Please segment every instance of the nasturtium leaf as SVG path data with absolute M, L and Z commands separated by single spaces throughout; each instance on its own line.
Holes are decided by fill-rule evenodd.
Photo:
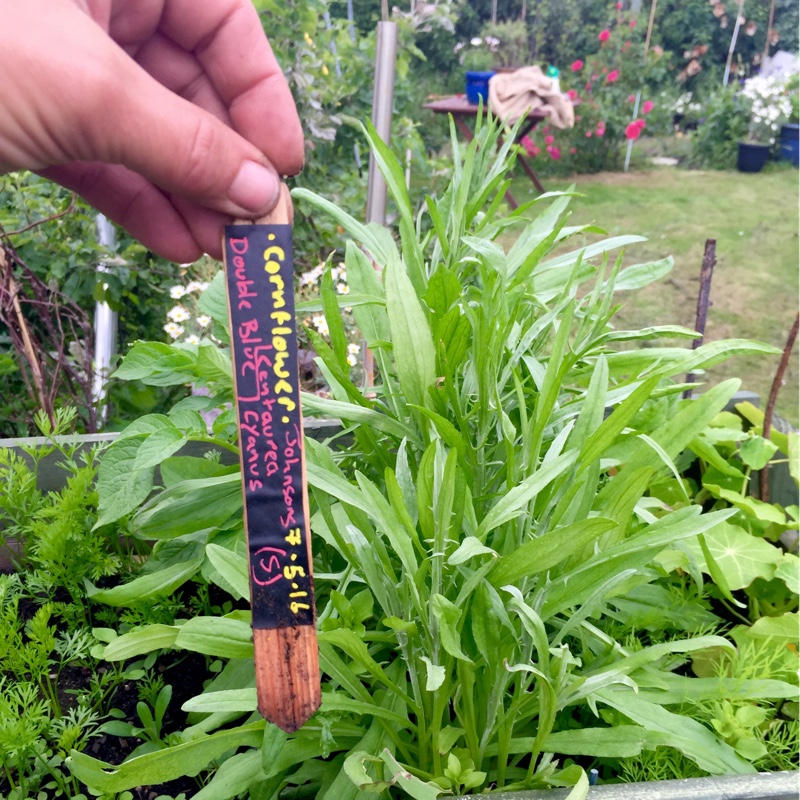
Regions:
M 757 578 L 772 579 L 782 558 L 782 550 L 734 524 L 723 522 L 704 534 L 707 546 L 718 566 L 723 573 L 731 590 L 745 589 Z M 689 539 L 677 546 L 686 551 L 700 564 L 703 571 L 710 574 L 700 543 L 695 539 Z
M 800 594 L 800 559 L 795 555 L 788 553 L 784 553 L 775 573 L 775 577 L 783 580 L 790 591 L 796 594 Z
M 756 621 L 748 630 L 749 636 L 757 638 L 765 638 L 774 637 L 786 640 L 793 643 L 800 640 L 800 618 L 797 613 L 786 613 L 777 617 L 763 617 Z
M 735 507 L 741 510 L 748 516 L 753 517 L 763 522 L 774 523 L 780 525 L 786 525 L 786 515 L 779 506 L 769 504 L 755 498 L 743 496 L 735 490 L 724 488 L 718 485 L 704 483 L 704 487 L 715 497 L 725 500 Z
M 778 449 L 776 445 L 760 436 L 751 436 L 741 443 L 740 450 L 740 457 L 745 464 L 755 470 L 760 470 L 767 464 Z

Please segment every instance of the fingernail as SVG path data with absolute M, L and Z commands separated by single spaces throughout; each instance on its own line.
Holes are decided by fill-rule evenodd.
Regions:
M 253 161 L 246 160 L 242 165 L 229 189 L 229 198 L 236 204 L 247 211 L 254 212 L 265 211 L 273 206 L 277 198 L 279 187 L 279 181 L 276 173 L 264 166 Z

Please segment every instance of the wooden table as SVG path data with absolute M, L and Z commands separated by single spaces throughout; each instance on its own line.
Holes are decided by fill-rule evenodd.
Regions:
M 478 116 L 479 106 L 469 102 L 465 95 L 453 95 L 424 104 L 423 108 L 442 114 L 451 114 L 457 126 L 469 142 L 474 138 L 472 130 L 465 120 Z M 548 117 L 548 113 L 537 108 L 529 112 L 525 121 L 518 132 L 515 142 L 519 144 L 524 136 L 531 132 L 540 121 Z M 532 167 L 524 156 L 517 154 L 517 160 L 540 193 L 544 193 L 545 189 Z M 517 208 L 518 204 L 511 192 L 507 190 L 506 197 L 512 208 Z

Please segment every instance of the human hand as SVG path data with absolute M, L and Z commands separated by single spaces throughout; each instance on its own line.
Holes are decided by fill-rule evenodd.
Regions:
M 222 226 L 232 217 L 253 217 L 267 213 L 277 201 L 280 175 L 295 175 L 303 165 L 303 134 L 291 94 L 250 0 L 23 0 L 0 0 L 0 173 L 18 169 L 30 169 L 73 190 L 155 252 L 173 261 L 194 261 L 203 251 L 220 258 Z

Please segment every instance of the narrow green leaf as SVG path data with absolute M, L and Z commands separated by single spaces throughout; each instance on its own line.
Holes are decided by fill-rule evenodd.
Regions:
M 576 451 L 569 451 L 543 466 L 522 481 L 494 504 L 480 524 L 475 534 L 478 539 L 484 542 L 488 533 L 508 521 L 515 518 L 525 511 L 529 503 L 546 487 L 562 474 L 576 461 L 577 455 Z
M 246 558 L 228 549 L 212 543 L 206 546 L 206 554 L 213 565 L 219 572 L 227 583 L 233 588 L 238 596 L 243 599 L 249 599 L 250 595 L 249 584 L 249 566 Z
M 436 381 L 435 362 L 435 351 L 428 321 L 412 285 L 398 258 L 390 258 L 384 273 L 384 282 L 393 347 L 393 357 L 401 388 L 408 402 L 417 405 L 427 405 L 427 389 Z
M 241 727 L 222 731 L 190 742 L 149 753 L 126 761 L 116 767 L 73 750 L 66 762 L 71 773 L 82 782 L 98 792 L 113 794 L 141 786 L 159 785 L 184 776 L 193 777 L 226 752 L 242 747 L 256 747 L 260 744 L 265 723 L 261 720 Z
M 528 540 L 513 552 L 499 559 L 487 578 L 493 585 L 499 587 L 515 582 L 524 577 L 531 577 L 551 569 L 577 552 L 581 551 L 605 533 L 617 526 L 613 520 L 596 517 L 582 520 L 549 532 L 542 536 Z

